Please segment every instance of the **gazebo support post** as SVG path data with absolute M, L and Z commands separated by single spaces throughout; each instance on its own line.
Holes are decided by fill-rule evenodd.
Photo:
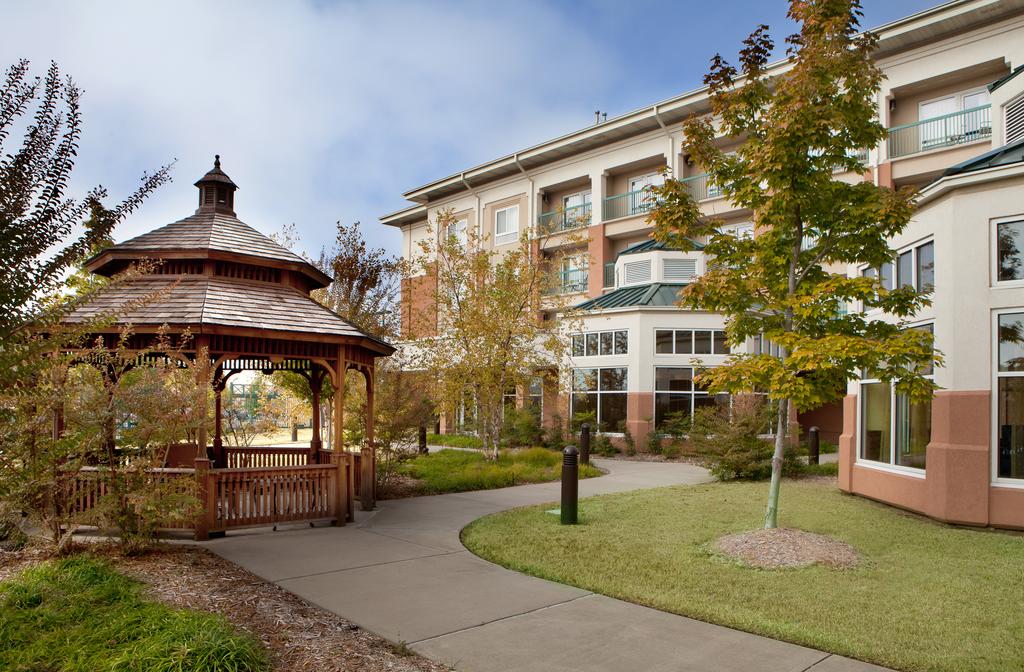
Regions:
M 226 468 L 226 457 L 224 452 L 222 432 L 222 394 L 226 386 L 226 378 L 221 370 L 218 370 L 213 387 L 215 394 L 214 426 L 213 453 L 213 464 L 214 468 Z
M 195 340 L 196 344 L 195 362 L 196 406 L 198 421 L 196 458 L 208 458 L 207 447 L 208 438 L 207 417 L 207 388 L 209 384 L 209 337 L 205 335 L 198 335 Z
M 311 422 L 312 434 L 310 444 L 310 453 L 308 463 L 313 464 L 319 462 L 320 454 L 323 444 L 321 436 L 321 398 L 322 386 L 326 371 L 314 364 L 312 369 L 307 377 L 310 386 L 312 414 Z
M 351 504 L 351 485 L 350 480 L 354 475 L 349 468 L 352 463 L 350 457 L 346 453 L 342 441 L 343 433 L 341 429 L 344 419 L 345 376 L 348 364 L 344 357 L 344 346 L 339 346 L 339 355 L 333 383 L 334 390 L 333 399 L 333 419 L 334 429 L 332 445 L 334 459 L 338 461 L 339 467 L 337 488 L 338 508 L 336 524 L 343 525 L 347 522 L 354 519 L 354 514 Z
M 375 506 L 375 470 L 374 415 L 374 393 L 373 372 L 372 368 L 368 367 L 362 370 L 366 381 L 366 404 L 365 431 L 366 441 L 361 450 L 360 501 L 362 510 L 367 511 L 372 510 Z

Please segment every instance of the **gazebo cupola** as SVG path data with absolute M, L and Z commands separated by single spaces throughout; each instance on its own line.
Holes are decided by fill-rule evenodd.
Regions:
M 211 212 L 235 216 L 233 198 L 234 192 L 239 188 L 221 168 L 219 155 L 215 155 L 214 167 L 199 180 L 194 185 L 199 188 L 199 205 L 195 214 Z

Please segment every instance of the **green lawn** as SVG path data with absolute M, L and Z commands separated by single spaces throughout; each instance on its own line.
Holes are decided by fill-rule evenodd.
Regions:
M 562 453 L 541 448 L 531 448 L 518 450 L 502 450 L 498 462 L 486 460 L 482 453 L 462 450 L 444 450 L 415 458 L 401 467 L 403 473 L 420 481 L 419 488 L 425 494 L 434 494 L 498 488 L 533 483 L 552 481 L 560 478 Z M 594 466 L 580 465 L 580 475 L 584 478 L 598 476 L 602 473 Z
M 222 616 L 170 608 L 143 598 L 140 584 L 112 570 L 104 561 L 82 556 L 39 564 L 0 584 L 0 669 L 16 671 L 56 671 L 67 672 L 132 671 L 249 672 L 269 669 L 268 658 L 256 639 L 236 632 Z
M 581 526 L 562 526 L 540 506 L 487 516 L 463 531 L 463 542 L 478 555 L 513 569 L 656 608 L 904 670 L 997 672 L 1024 669 L 1024 535 L 946 526 L 868 500 L 842 494 L 831 484 L 785 481 L 782 488 L 780 525 L 834 536 L 853 545 L 862 557 L 856 569 L 834 570 L 821 567 L 778 571 L 753 570 L 711 553 L 708 545 L 723 534 L 758 528 L 762 521 L 766 483 L 718 483 L 694 487 L 676 487 L 592 498 L 581 501 Z

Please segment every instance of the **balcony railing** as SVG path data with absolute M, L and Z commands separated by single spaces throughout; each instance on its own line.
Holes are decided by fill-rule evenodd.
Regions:
M 912 123 L 890 128 L 888 138 L 888 158 L 899 158 L 935 149 L 954 146 L 991 138 L 991 105 L 985 105 L 974 108 Z
M 586 292 L 588 287 L 588 269 L 572 269 L 557 273 L 555 276 L 555 286 L 545 289 L 544 295 L 556 295 Z
M 655 193 L 649 187 L 638 190 L 611 196 L 604 199 L 603 208 L 603 220 L 608 220 L 647 213 L 656 205 Z
M 568 207 L 560 210 L 542 213 L 538 216 L 538 231 L 540 235 L 546 235 L 588 226 L 591 221 L 591 203 L 585 203 L 580 205 Z
M 720 188 L 711 182 L 707 173 L 680 179 L 680 183 L 684 184 L 692 199 L 696 201 L 718 198 L 722 195 Z
M 604 264 L 603 271 L 603 288 L 614 287 L 615 285 L 615 262 L 609 262 Z

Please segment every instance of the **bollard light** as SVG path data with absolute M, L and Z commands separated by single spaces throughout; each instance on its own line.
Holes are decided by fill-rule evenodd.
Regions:
M 577 524 L 578 514 L 578 462 L 579 454 L 575 446 L 567 446 L 563 452 L 563 461 L 561 477 L 561 497 L 560 522 L 564 525 L 572 525 Z
M 579 458 L 581 463 L 585 465 L 590 465 L 590 425 L 587 423 L 582 423 L 580 430 L 580 441 Z
M 815 465 L 819 464 L 820 454 L 820 448 L 819 427 L 813 426 L 808 429 L 808 462 Z

